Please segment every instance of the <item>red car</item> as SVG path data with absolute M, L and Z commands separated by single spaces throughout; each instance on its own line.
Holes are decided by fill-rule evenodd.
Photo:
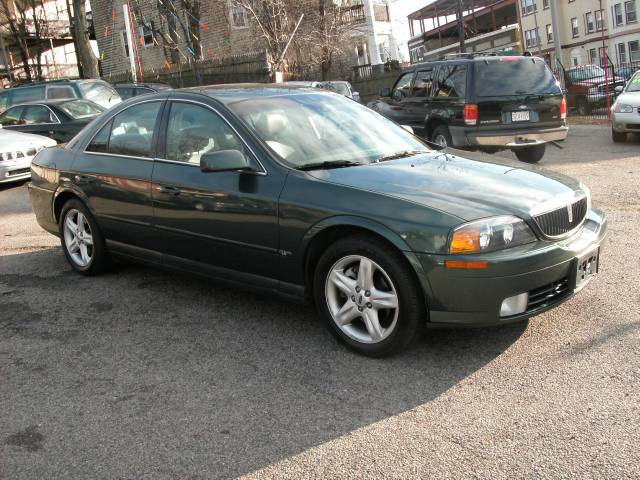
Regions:
M 585 65 L 571 68 L 565 71 L 565 84 L 567 91 L 568 103 L 570 108 L 576 108 L 579 115 L 585 116 L 591 114 L 592 110 L 596 108 L 602 108 L 607 106 L 607 96 L 611 99 L 612 104 L 614 100 L 616 86 L 624 86 L 624 79 L 609 72 L 608 83 L 607 76 L 602 68 L 596 65 Z

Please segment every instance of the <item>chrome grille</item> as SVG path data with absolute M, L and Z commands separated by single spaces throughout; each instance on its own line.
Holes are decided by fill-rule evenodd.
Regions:
M 570 205 L 570 207 L 563 207 L 555 210 L 538 215 L 533 217 L 543 234 L 549 237 L 561 237 L 566 235 L 582 224 L 587 212 L 588 202 L 587 198 L 583 197 Z M 571 209 L 571 217 L 569 214 L 569 208 Z
M 527 308 L 527 312 L 546 307 L 560 300 L 570 293 L 569 284 L 569 279 L 565 277 L 564 279 L 552 283 L 536 289 L 529 292 L 529 298 Z

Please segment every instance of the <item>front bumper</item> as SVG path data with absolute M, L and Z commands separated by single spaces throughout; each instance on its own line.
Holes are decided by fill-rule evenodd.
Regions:
M 457 131 L 452 130 L 452 134 L 455 146 L 462 147 L 472 147 L 479 148 L 484 147 L 519 148 L 539 145 L 554 141 L 561 141 L 567 138 L 569 129 L 566 125 L 562 127 L 513 130 L 469 130 L 461 128 L 456 129 Z
M 569 238 L 557 242 L 541 241 L 532 244 L 483 255 L 451 255 L 418 254 L 418 258 L 426 275 L 425 290 L 429 308 L 429 323 L 436 324 L 479 326 L 497 325 L 520 321 L 548 310 L 564 302 L 584 286 L 576 287 L 577 259 L 601 247 L 606 236 L 607 222 L 605 214 L 591 209 L 582 228 Z M 505 299 L 523 293 L 539 295 L 548 289 L 559 294 L 549 296 L 547 300 L 527 309 L 524 313 L 507 317 L 500 317 L 500 306 Z M 488 270 L 459 270 L 445 268 L 446 260 L 462 260 L 473 261 L 489 261 Z
M 23 180 L 30 178 L 30 166 L 33 156 L 25 157 L 15 160 L 0 161 L 0 184 Z
M 622 133 L 640 133 L 640 111 L 634 107 L 634 112 L 630 113 L 620 113 L 612 112 L 612 127 L 615 132 Z

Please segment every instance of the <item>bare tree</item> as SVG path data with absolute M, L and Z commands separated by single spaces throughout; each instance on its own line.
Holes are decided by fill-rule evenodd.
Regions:
M 98 61 L 91 47 L 84 0 L 73 0 L 73 11 L 76 15 L 73 15 L 73 36 L 76 49 L 76 53 L 78 68 L 84 78 L 99 78 Z M 68 12 L 70 20 L 72 17 L 72 12 Z

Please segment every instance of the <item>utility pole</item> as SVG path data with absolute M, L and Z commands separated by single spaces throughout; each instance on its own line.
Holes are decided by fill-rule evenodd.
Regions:
M 463 0 L 458 0 L 458 25 L 459 41 L 460 47 L 459 45 L 460 53 L 464 53 L 465 49 L 465 33 L 464 33 Z
M 564 71 L 561 60 L 561 33 L 559 27 L 557 5 L 558 2 L 554 1 L 550 1 L 551 14 L 552 18 L 552 22 L 553 36 L 556 60 L 556 67 L 559 73 L 563 73 L 558 75 L 560 81 L 563 88 L 565 84 Z M 561 68 L 563 71 L 559 72 Z
M 599 1 L 600 12 L 602 20 L 602 26 L 601 30 L 602 36 L 602 47 L 604 58 L 605 82 L 605 94 L 607 101 L 607 114 L 608 118 L 611 118 L 611 98 L 609 94 L 610 89 L 609 80 L 608 67 L 609 69 L 608 61 L 608 57 L 605 39 L 604 26 L 604 11 L 602 7 L 602 0 Z M 615 75 L 613 75 L 614 79 L 615 82 Z
M 130 19 L 128 6 L 126 2 L 123 5 L 123 9 L 127 42 L 128 47 L 130 64 L 130 68 L 132 76 L 133 83 L 137 83 L 137 73 L 135 61 L 134 57 L 135 53 L 133 44 Z

